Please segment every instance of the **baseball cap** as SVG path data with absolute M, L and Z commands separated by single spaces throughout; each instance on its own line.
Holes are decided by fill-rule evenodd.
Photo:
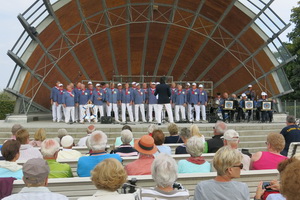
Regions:
M 267 96 L 267 93 L 266 92 L 262 92 L 261 95 L 262 96 Z
M 62 147 L 69 147 L 73 145 L 74 140 L 72 136 L 68 135 L 64 136 L 61 140 L 61 143 Z
M 35 158 L 28 160 L 23 166 L 23 178 L 26 183 L 33 184 L 37 184 L 45 181 L 46 177 L 47 178 L 50 171 L 48 164 L 44 159 L 40 158 Z
M 192 83 L 192 86 L 196 86 L 197 84 L 196 83 Z
M 230 129 L 228 130 L 227 130 L 221 138 L 226 140 L 230 140 L 232 141 L 237 140 L 239 139 L 239 135 L 238 132 L 234 131 L 236 130 Z
M 248 88 L 252 87 L 251 83 L 249 86 L 248 84 Z
M 138 84 L 140 83 L 136 83 L 136 86 L 140 85 Z
M 101 86 L 101 84 L 97 83 L 96 86 L 97 87 Z
M 135 85 L 136 83 L 137 82 L 132 82 L 132 85 Z
M 246 94 L 244 93 L 240 96 L 245 97 L 246 97 Z
M 203 88 L 203 85 L 201 84 L 198 86 Z
M 117 86 L 122 86 L 122 84 L 120 83 L 118 83 Z
M 89 80 L 88 85 L 92 85 L 92 82 L 90 81 Z
M 64 85 L 60 83 L 59 86 L 63 86 Z
M 152 86 L 153 85 L 157 84 L 155 82 L 151 82 Z

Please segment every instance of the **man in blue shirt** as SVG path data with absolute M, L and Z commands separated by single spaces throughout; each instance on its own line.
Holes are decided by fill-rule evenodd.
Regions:
M 181 117 L 184 122 L 186 119 L 185 110 L 187 99 L 186 97 L 187 95 L 185 91 L 186 90 L 182 90 L 182 85 L 178 84 L 177 87 L 178 89 L 174 95 L 175 112 L 175 121 L 178 122 L 180 120 L 179 115 L 179 111 L 181 111 Z
M 287 116 L 286 120 L 286 124 L 287 126 L 281 130 L 280 134 L 281 134 L 284 136 L 285 140 L 285 147 L 283 151 L 280 153 L 285 156 L 287 156 L 288 155 L 289 147 L 292 142 L 300 142 L 300 129 L 298 125 L 296 125 L 296 120 L 294 116 Z
M 55 93 L 54 100 L 56 102 L 57 110 L 57 122 L 59 122 L 63 121 L 63 118 L 65 110 L 63 106 L 63 101 L 62 103 L 64 92 L 65 94 L 65 90 L 63 88 L 63 84 L 60 83 L 59 85 L 59 89 L 58 92 Z
M 148 105 L 148 110 L 149 122 L 152 122 L 153 120 L 153 112 L 154 110 L 156 120 L 157 122 L 157 99 L 155 95 L 154 95 L 156 90 L 156 86 L 155 82 L 152 82 L 150 85 L 150 89 L 149 87 L 148 92 L 146 97 L 146 101 Z
M 69 84 L 67 87 L 67 91 L 63 94 L 63 98 L 62 100 L 63 106 L 65 110 L 65 123 L 72 123 L 75 122 L 75 94 L 72 90 L 72 88 Z M 71 119 L 71 122 L 70 121 Z
M 60 81 L 57 81 L 55 86 L 51 89 L 50 99 L 52 107 L 52 112 L 53 122 L 57 122 L 57 105 L 55 100 L 55 96 L 57 95 L 59 88 Z
M 207 92 L 204 89 L 203 85 L 201 83 L 199 86 L 199 93 L 200 109 L 203 122 L 207 122 L 206 119 L 206 108 L 208 100 Z
M 122 122 L 126 123 L 126 108 L 129 114 L 130 122 L 134 122 L 132 110 L 133 98 L 133 90 L 129 88 L 129 84 L 127 83 L 125 83 L 125 87 L 122 91 L 121 96 L 122 118 Z
M 81 84 L 81 91 L 78 95 L 78 97 L 77 101 L 79 105 L 80 109 L 80 123 L 85 123 L 83 122 L 87 119 L 90 123 L 90 113 L 89 108 L 86 108 L 86 106 L 90 100 L 92 95 L 93 94 L 89 92 L 91 91 L 86 90 L 85 85 L 83 84 Z
M 200 92 L 198 88 L 197 90 L 197 85 L 196 83 L 192 83 L 192 89 L 189 90 L 188 93 L 187 99 L 188 103 L 188 120 L 190 121 L 194 121 L 194 116 L 193 109 L 195 109 L 196 117 L 196 121 L 200 121 L 200 103 L 199 94 Z
M 264 123 L 268 121 L 271 123 L 273 119 L 273 110 L 272 112 L 273 106 L 273 102 L 272 100 L 267 98 L 267 94 L 266 92 L 262 92 L 261 95 L 261 99 L 259 99 L 256 106 L 257 106 L 258 111 L 262 112 L 261 113 L 261 122 Z M 265 110 L 267 109 L 263 108 L 263 102 L 271 102 L 271 106 L 270 110 Z
M 90 177 L 90 173 L 94 168 L 97 164 L 106 159 L 111 158 L 117 159 L 118 161 L 122 162 L 120 155 L 116 154 L 107 154 L 105 150 L 107 142 L 107 135 L 101 131 L 94 131 L 88 138 L 88 143 L 91 151 L 90 156 L 84 156 L 80 158 L 79 157 L 77 168 L 77 173 L 79 177 Z
M 118 103 L 119 100 L 120 102 L 120 99 L 119 90 L 115 88 L 115 84 L 113 83 L 110 84 L 110 89 L 107 89 L 106 98 L 107 112 L 107 116 L 111 116 L 111 112 L 113 109 L 114 113 L 115 121 L 117 122 L 121 122 L 119 120 Z
M 103 105 L 105 100 L 104 91 L 102 89 L 100 84 L 98 83 L 96 84 L 96 88 L 93 92 L 91 99 L 94 105 L 93 108 L 93 117 L 94 122 L 98 122 L 98 110 L 100 113 L 100 118 L 104 116 L 104 114 Z
M 248 85 L 248 87 L 247 91 L 244 92 L 246 95 L 248 99 L 253 100 L 255 99 L 256 95 L 255 91 L 253 91 L 252 86 L 253 85 Z
M 133 92 L 133 99 L 135 114 L 135 122 L 138 122 L 139 120 L 139 110 L 140 110 L 143 122 L 146 122 L 145 115 L 144 102 L 145 104 L 145 91 L 142 89 L 141 88 L 139 83 L 136 83 L 136 88 Z
M 80 118 L 80 110 L 78 104 L 77 105 L 78 101 L 77 103 L 79 93 L 81 92 L 81 82 L 77 82 L 76 87 L 74 90 L 75 96 L 75 104 L 76 102 L 75 107 L 75 121 L 78 122 Z

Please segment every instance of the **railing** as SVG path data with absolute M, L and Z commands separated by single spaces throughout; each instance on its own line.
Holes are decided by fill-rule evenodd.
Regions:
M 290 101 L 284 100 L 286 101 L 282 101 L 282 107 L 284 112 L 290 115 L 292 115 L 296 117 L 296 118 L 300 118 L 300 101 L 298 100 Z

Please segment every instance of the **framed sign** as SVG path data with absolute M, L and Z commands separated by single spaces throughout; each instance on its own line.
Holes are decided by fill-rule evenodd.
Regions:
M 272 103 L 273 102 L 269 102 L 265 101 L 267 102 L 262 102 L 262 110 L 265 111 L 270 111 L 272 108 L 271 109 Z
M 233 104 L 234 106 L 233 101 L 225 101 L 224 109 L 227 110 L 233 110 Z
M 245 109 L 248 110 L 252 110 L 253 108 L 253 101 L 245 101 Z

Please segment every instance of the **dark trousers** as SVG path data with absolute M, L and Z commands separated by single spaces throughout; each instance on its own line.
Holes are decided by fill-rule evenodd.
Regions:
M 228 113 L 228 121 L 231 122 L 232 122 L 234 117 L 234 112 L 236 111 L 232 110 L 222 110 L 222 115 L 224 123 L 226 121 L 225 117 L 225 113 Z
M 273 112 L 271 111 L 261 111 L 261 120 L 263 123 L 267 121 L 272 122 L 273 118 Z

